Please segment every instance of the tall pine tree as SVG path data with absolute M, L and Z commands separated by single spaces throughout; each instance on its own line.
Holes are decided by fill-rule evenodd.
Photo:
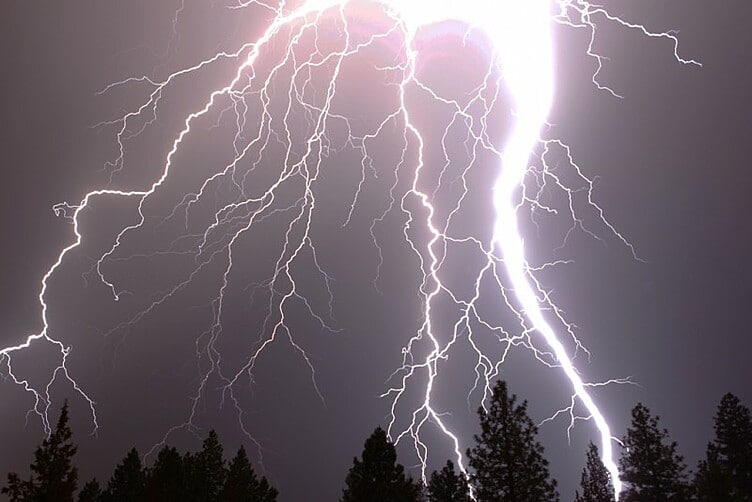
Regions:
M 478 502 L 550 502 L 560 499 L 556 490 L 556 482 L 549 478 L 548 463 L 543 456 L 544 448 L 536 441 L 537 429 L 527 414 L 527 402 L 517 405 L 515 395 L 509 396 L 506 383 L 500 380 L 494 387 L 488 412 L 481 407 L 478 412 L 480 418 L 481 434 L 473 436 L 477 445 L 467 452 L 470 466 L 474 471 L 470 479 Z
M 66 401 L 62 407 L 60 416 L 55 429 L 49 437 L 36 449 L 34 462 L 30 466 L 32 473 L 31 477 L 28 481 L 21 480 L 17 473 L 9 473 L 8 478 L 8 485 L 2 488 L 0 492 L 9 495 L 11 502 L 31 501 L 36 502 L 72 502 L 76 491 L 78 475 L 77 469 L 73 464 L 73 458 L 77 450 L 71 439 L 72 435 L 69 425 L 68 405 Z
M 700 462 L 695 480 L 695 487 L 698 500 L 705 502 L 725 501 L 732 502 L 741 502 L 752 501 L 752 421 L 749 408 L 743 405 L 735 395 L 729 393 L 723 396 L 714 420 L 715 438 L 708 446 L 705 460 Z
M 706 453 L 706 458 L 698 463 L 698 469 L 694 479 L 693 486 L 696 495 L 696 499 L 700 502 L 734 502 L 747 499 L 732 498 L 732 485 L 728 470 L 724 466 L 722 461 L 720 460 L 718 450 L 710 443 Z
M 116 467 L 107 487 L 102 496 L 103 502 L 126 502 L 138 500 L 142 500 L 145 494 L 146 482 L 146 473 L 142 465 L 140 457 L 136 449 L 132 448 L 123 459 Z
M 461 472 L 457 472 L 454 465 L 451 460 L 448 460 L 446 465 L 439 471 L 434 471 L 431 476 L 427 488 L 428 502 L 472 502 L 467 477 Z
M 271 486 L 265 478 L 258 479 L 250 463 L 245 450 L 242 444 L 236 455 L 230 463 L 223 487 L 219 495 L 219 500 L 226 502 L 275 502 L 278 494 L 277 490 Z
M 669 441 L 668 431 L 658 427 L 659 416 L 653 417 L 645 406 L 640 403 L 633 408 L 631 424 L 623 441 L 625 447 L 620 462 L 620 469 L 626 486 L 620 499 L 624 502 L 663 502 L 684 501 L 689 498 L 689 491 L 685 479 L 685 465 L 682 457 L 678 455 L 676 443 Z
M 203 443 L 202 448 L 196 455 L 186 456 L 184 460 L 188 474 L 188 481 L 190 485 L 190 499 L 200 502 L 216 502 L 224 484 L 227 473 L 223 456 L 223 448 L 215 431 L 211 430 Z
M 580 486 L 583 494 L 576 492 L 575 502 L 614 502 L 614 491 L 609 472 L 601 460 L 597 446 L 591 442 L 588 447 L 586 455 L 586 465 L 582 473 Z
M 145 493 L 146 495 L 145 499 L 150 501 L 171 502 L 183 502 L 188 498 L 187 479 L 183 458 L 180 454 L 174 447 L 164 446 L 159 452 L 152 468 L 148 470 Z
M 102 491 L 99 483 L 96 478 L 94 478 L 85 484 L 79 494 L 77 501 L 80 502 L 102 502 Z
M 354 458 L 352 466 L 346 477 L 346 487 L 341 498 L 341 502 L 417 502 L 421 499 L 422 486 L 412 481 L 404 472 L 404 467 L 396 462 L 397 457 L 395 447 L 388 439 L 385 432 L 381 427 L 377 427 L 371 436 L 366 440 L 361 460 Z

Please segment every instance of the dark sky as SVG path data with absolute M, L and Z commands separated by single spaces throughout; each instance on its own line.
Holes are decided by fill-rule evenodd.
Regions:
M 533 262 L 562 258 L 575 262 L 540 276 L 593 354 L 576 360 L 586 378 L 631 377 L 637 385 L 600 388 L 595 395 L 618 437 L 625 433 L 630 409 L 640 400 L 658 415 L 692 468 L 711 437 L 714 408 L 726 391 L 751 404 L 747 311 L 752 284 L 748 146 L 752 131 L 752 72 L 748 63 L 752 35 L 747 25 L 752 9 L 746 0 L 605 2 L 612 12 L 656 30 L 678 29 L 681 55 L 703 62 L 703 68 L 676 63 L 670 43 L 603 25 L 595 49 L 609 57 L 600 80 L 625 98 L 619 100 L 591 85 L 593 63 L 584 56 L 586 33 L 556 27 L 557 90 L 550 134 L 567 142 L 584 173 L 596 180 L 595 198 L 616 228 L 634 245 L 643 263 L 602 226 L 594 225 L 601 242 L 579 231 L 557 252 L 568 223 L 543 218 L 540 231 L 525 221 L 526 242 Z M 137 82 L 98 96 L 104 86 L 132 75 L 159 78 L 251 39 L 263 23 L 256 11 L 229 11 L 222 2 L 187 2 L 172 32 L 178 2 L 77 0 L 54 2 L 10 0 L 0 4 L 2 91 L 0 217 L 0 346 L 14 345 L 41 327 L 38 296 L 41 277 L 73 237 L 71 225 L 50 209 L 60 201 L 76 202 L 86 193 L 109 183 L 107 162 L 117 158 L 116 127 L 95 125 L 120 117 L 144 101 L 147 89 Z M 97 403 L 99 429 L 94 437 L 86 402 L 61 377 L 51 389 L 53 419 L 64 398 L 70 398 L 82 477 L 106 479 L 130 445 L 145 453 L 189 416 L 192 398 L 210 361 L 194 352 L 205 344 L 226 255 L 206 266 L 189 286 L 132 325 L 122 325 L 176 284 L 194 267 L 193 255 L 154 252 L 190 250 L 190 237 L 232 193 L 223 185 L 195 209 L 187 232 L 179 218 L 158 225 L 187 191 L 226 164 L 232 155 L 233 121 L 217 113 L 198 125 L 159 196 L 145 206 L 148 221 L 103 268 L 107 276 L 127 292 L 117 304 L 91 268 L 109 248 L 120 229 L 136 221 L 133 200 L 100 198 L 80 217 L 85 240 L 52 278 L 48 298 L 52 334 L 71 347 L 69 372 Z M 397 154 L 393 135 L 374 147 L 378 178 L 369 177 L 350 223 L 343 227 L 361 172 L 356 156 L 343 152 L 323 172 L 313 232 L 320 264 L 332 275 L 332 333 L 324 329 L 297 303 L 287 312 L 293 339 L 308 353 L 324 403 L 319 399 L 307 364 L 289 343 L 278 341 L 260 358 L 252 385 L 245 377 L 235 388 L 244 424 L 262 447 L 265 471 L 286 500 L 335 500 L 353 457 L 375 425 L 387 425 L 390 401 L 379 398 L 401 360 L 400 349 L 420 325 L 419 270 L 416 257 L 402 239 L 403 214 L 394 210 L 376 230 L 385 260 L 374 289 L 378 259 L 368 226 L 386 207 Z M 284 236 L 289 210 L 270 216 L 236 250 L 217 349 L 228 369 L 240 366 L 262 332 L 270 300 L 252 285 L 266 277 Z M 124 170 L 114 177 L 113 187 L 142 189 L 159 177 L 167 153 L 185 117 L 233 73 L 233 65 L 222 61 L 166 89 L 156 122 L 129 143 Z M 25 469 L 43 432 L 29 395 L 6 379 L 0 386 L 0 473 Z M 544 368 L 519 348 L 501 370 L 513 390 L 529 401 L 532 416 L 540 421 L 568 402 L 568 387 L 558 371 Z M 210 378 L 195 413 L 195 433 L 181 428 L 167 440 L 183 449 L 196 449 L 205 430 L 216 428 L 230 451 L 243 442 L 259 457 L 257 448 L 243 435 L 231 400 L 220 401 L 219 382 Z M 461 50 L 456 29 L 446 28 L 424 64 L 426 78 L 448 92 L 463 93 L 485 56 L 482 46 Z M 567 444 L 565 420 L 542 427 L 541 436 L 565 500 L 572 495 L 594 427 L 580 423 Z M 466 447 L 474 430 L 477 393 L 468 409 L 465 397 L 474 377 L 469 354 L 460 352 L 446 366 L 439 401 Z M 394 46 L 385 43 L 345 77 L 341 106 L 352 111 L 358 125 L 371 124 L 390 96 L 358 72 L 393 55 Z M 49 347 L 40 346 L 13 357 L 19 375 L 42 388 L 57 363 Z M 472 174 L 473 195 L 461 225 L 484 232 L 490 222 L 482 188 L 491 181 L 492 162 Z M 293 270 L 313 308 L 328 315 L 326 290 L 308 255 Z M 474 259 L 459 250 L 451 278 L 462 289 Z M 449 453 L 446 442 L 429 428 L 425 437 L 435 445 L 430 467 L 441 465 Z M 280 171 L 267 159 L 251 180 L 259 185 Z M 280 193 L 279 210 L 295 204 L 298 186 Z M 414 475 L 416 460 L 406 442 L 398 451 Z M 227 242 L 227 226 L 213 237 L 216 250 Z M 381 26 L 363 15 L 362 31 Z M 418 121 L 442 120 L 427 109 Z

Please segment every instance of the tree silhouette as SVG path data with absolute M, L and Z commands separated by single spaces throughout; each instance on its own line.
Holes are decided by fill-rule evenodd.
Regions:
M 693 486 L 696 493 L 697 500 L 701 502 L 723 502 L 741 500 L 746 500 L 742 498 L 731 498 L 732 486 L 731 479 L 728 472 L 724 467 L 720 459 L 717 449 L 711 447 L 712 443 L 707 446 L 706 458 L 698 463 L 698 470 L 695 476 Z
M 434 471 L 431 476 L 427 488 L 428 502 L 471 502 L 472 500 L 467 479 L 463 473 L 456 471 L 452 461 L 448 460 L 446 465 L 439 471 Z
M 576 492 L 575 502 L 614 502 L 614 491 L 609 472 L 601 461 L 597 446 L 591 442 L 588 447 L 586 455 L 586 465 L 582 473 L 580 486 L 582 490 L 582 496 L 579 492 Z
M 473 436 L 477 446 L 467 451 L 470 466 L 473 470 L 470 479 L 477 500 L 481 502 L 554 501 L 559 498 L 556 488 L 556 482 L 549 479 L 548 463 L 543 456 L 544 449 L 536 439 L 537 429 L 527 414 L 527 401 L 517 406 L 515 394 L 509 397 L 506 382 L 499 380 L 494 387 L 488 412 L 481 407 L 478 411 L 482 434 Z
M 109 481 L 107 488 L 102 495 L 103 502 L 123 502 L 140 500 L 144 497 L 146 485 L 146 474 L 141 462 L 140 456 L 135 448 L 132 448 L 123 459 L 116 467 L 112 477 Z
M 201 450 L 195 455 L 185 455 L 184 460 L 185 468 L 188 474 L 189 492 L 190 499 L 202 502 L 216 502 L 224 484 L 227 473 L 223 456 L 223 448 L 215 431 L 211 430 L 208 436 L 204 441 Z
M 708 444 L 705 460 L 700 462 L 694 484 L 698 500 L 705 502 L 717 501 L 732 502 L 752 500 L 752 421 L 749 408 L 745 407 L 735 395 L 728 393 L 721 399 L 715 419 L 715 439 Z
M 0 493 L 7 494 L 9 497 L 10 502 L 23 502 L 32 500 L 32 494 L 33 484 L 31 480 L 27 481 L 22 481 L 16 472 L 10 472 L 7 477 L 7 486 L 4 486 L 0 491 Z
M 236 455 L 230 463 L 224 485 L 219 495 L 218 499 L 224 502 L 275 502 L 277 498 L 278 493 L 276 489 L 269 485 L 268 481 L 263 476 L 259 481 L 249 461 L 244 447 L 241 445 Z
M 176 449 L 165 445 L 160 451 L 154 464 L 148 471 L 146 482 L 146 500 L 166 502 L 170 501 L 181 502 L 187 498 L 188 494 L 186 487 L 186 478 L 183 459 Z
M 395 447 L 388 439 L 385 432 L 381 427 L 377 427 L 373 433 L 365 442 L 361 461 L 354 457 L 353 464 L 346 477 L 346 487 L 341 498 L 342 502 L 412 502 L 421 500 L 422 487 L 404 474 L 404 467 L 396 462 L 397 457 Z
M 85 484 L 82 489 L 78 496 L 78 502 L 102 502 L 102 491 L 99 483 L 96 478 L 94 478 Z
M 36 449 L 34 462 L 30 466 L 32 474 L 29 480 L 24 481 L 15 473 L 8 474 L 8 485 L 0 490 L 0 493 L 8 494 L 11 502 L 22 501 L 47 502 L 73 502 L 77 484 L 78 472 L 72 461 L 78 448 L 71 441 L 72 433 L 68 425 L 68 405 L 66 400 L 63 406 L 55 429 L 49 437 Z
M 645 406 L 640 403 L 633 408 L 631 424 L 623 441 L 625 447 L 620 462 L 622 477 L 626 484 L 626 488 L 622 494 L 621 500 L 625 502 L 656 502 L 683 501 L 689 498 L 685 477 L 685 467 L 682 457 L 676 453 L 676 442 L 668 442 L 668 430 L 658 428 L 659 417 L 653 417 Z

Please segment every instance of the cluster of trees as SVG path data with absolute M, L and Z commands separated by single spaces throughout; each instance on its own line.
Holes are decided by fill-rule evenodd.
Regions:
M 462 502 L 474 499 L 480 502 L 547 502 L 560 500 L 555 481 L 550 478 L 543 448 L 536 439 L 537 429 L 527 414 L 527 403 L 517 404 L 515 395 L 509 396 L 505 382 L 497 382 L 488 410 L 479 409 L 481 433 L 475 436 L 475 446 L 467 451 L 469 468 L 467 473 L 458 472 L 450 460 L 442 470 L 433 473 L 425 489 L 405 476 L 403 467 L 396 463 L 395 450 L 380 428 L 365 443 L 362 462 L 356 459 L 347 480 L 342 502 L 375 502 L 385 500 L 404 502 Z M 659 427 L 659 417 L 653 415 L 642 403 L 634 407 L 630 426 L 624 438 L 619 467 L 625 487 L 619 498 L 626 502 L 748 502 L 752 501 L 752 422 L 749 409 L 732 394 L 726 394 L 721 400 L 715 419 L 715 439 L 708 445 L 706 458 L 700 462 L 695 476 L 690 476 L 674 442 L 669 439 L 668 431 Z M 590 442 L 586 455 L 586 462 L 575 498 L 575 502 L 614 502 L 614 490 L 610 474 L 602 462 L 596 446 Z
M 347 476 L 341 502 L 423 502 L 470 502 L 474 496 L 477 501 L 513 501 L 518 502 L 555 501 L 559 498 L 554 480 L 550 479 L 547 462 L 543 455 L 543 447 L 536 440 L 537 428 L 527 414 L 527 402 L 517 404 L 517 396 L 508 394 L 506 383 L 500 380 L 495 387 L 487 410 L 481 407 L 478 411 L 480 420 L 481 432 L 475 436 L 475 447 L 466 451 L 471 474 L 460 473 L 450 460 L 440 471 L 432 473 L 426 487 L 404 474 L 404 467 L 397 463 L 395 448 L 381 428 L 377 428 L 365 444 L 361 460 L 356 458 Z
M 752 417 L 749 410 L 735 395 L 728 393 L 721 399 L 714 421 L 715 438 L 707 446 L 705 459 L 701 460 L 694 475 L 688 472 L 682 457 L 677 452 L 677 443 L 670 440 L 667 429 L 658 427 L 659 417 L 651 415 L 649 410 L 639 403 L 632 411 L 631 425 L 623 441 L 624 447 L 620 463 L 620 472 L 626 487 L 620 499 L 627 502 L 678 501 L 723 502 L 752 502 Z M 593 480 L 603 477 L 602 465 L 587 468 L 583 474 L 583 493 L 592 493 Z M 600 498 L 584 498 L 581 500 L 612 500 Z
M 131 449 L 117 466 L 106 487 L 102 487 L 96 479 L 87 482 L 80 491 L 77 498 L 78 502 L 134 502 L 138 501 L 187 502 L 276 502 L 278 491 L 263 478 L 258 478 L 242 445 L 228 465 L 224 458 L 223 448 L 216 433 L 212 430 L 204 441 L 200 451 L 181 455 L 174 447 L 166 446 L 160 450 L 152 467 L 147 468 L 142 465 L 141 457 L 135 448 Z M 11 502 L 74 502 L 78 484 L 78 470 L 72 462 L 77 449 L 72 440 L 72 434 L 68 424 L 67 403 L 62 409 L 56 428 L 48 438 L 36 449 L 29 479 L 23 480 L 15 473 L 9 473 L 6 486 L 0 492 L 9 496 Z
M 397 460 L 396 450 L 383 429 L 377 428 L 365 442 L 361 458 L 355 458 L 346 478 L 340 502 L 496 502 L 547 502 L 559 500 L 556 481 L 551 479 L 543 448 L 536 438 L 537 428 L 527 414 L 527 402 L 518 403 L 515 394 L 510 395 L 504 381 L 495 384 L 488 408 L 479 408 L 480 434 L 474 436 L 475 446 L 467 450 L 468 470 L 463 473 L 449 460 L 441 470 L 432 473 L 426 486 L 410 478 Z M 631 424 L 622 442 L 624 447 L 619 463 L 624 489 L 619 499 L 627 502 L 667 502 L 682 501 L 719 502 L 752 502 L 752 418 L 749 410 L 735 395 L 727 394 L 722 399 L 715 417 L 715 439 L 708 445 L 705 459 L 699 462 L 695 475 L 690 475 L 675 443 L 659 425 L 659 419 L 640 403 L 632 411 Z M 95 479 L 85 484 L 78 494 L 78 502 L 144 501 L 275 502 L 278 492 L 265 479 L 257 477 L 242 446 L 227 465 L 216 433 L 211 431 L 199 452 L 182 454 L 167 445 L 159 452 L 152 467 L 144 468 L 137 450 L 132 449 L 120 463 L 104 489 Z M 24 481 L 15 473 L 10 474 L 2 493 L 9 495 L 12 502 L 72 502 L 77 489 L 77 470 L 73 463 L 76 447 L 72 442 L 65 404 L 55 430 L 36 450 L 30 478 Z M 601 461 L 597 447 L 591 443 L 586 453 L 586 460 L 575 502 L 614 502 L 614 492 L 609 473 Z
M 546 502 L 559 500 L 556 481 L 550 478 L 543 448 L 536 439 L 537 429 L 527 414 L 526 403 L 517 404 L 516 395 L 509 396 L 505 382 L 498 382 L 487 410 L 479 409 L 481 433 L 475 436 L 475 446 L 466 452 L 469 468 L 467 473 L 459 472 L 451 461 L 431 475 L 426 487 L 405 475 L 403 467 L 397 463 L 395 449 L 379 427 L 366 442 L 361 460 L 356 458 L 347 478 L 341 502 L 467 502 L 474 499 L 480 502 Z M 715 439 L 708 445 L 706 458 L 699 463 L 696 473 L 692 477 L 677 450 L 677 444 L 669 439 L 668 432 L 643 404 L 639 404 L 632 409 L 631 424 L 623 440 L 623 447 L 619 465 L 624 488 L 619 499 L 626 502 L 752 502 L 752 419 L 748 410 L 735 395 L 727 394 L 722 399 L 715 417 Z M 590 442 L 586 454 L 586 460 L 575 502 L 614 502 L 614 491 L 609 472 L 603 464 L 596 446 Z

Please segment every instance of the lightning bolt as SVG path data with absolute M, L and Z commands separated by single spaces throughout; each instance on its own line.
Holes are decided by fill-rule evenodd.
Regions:
M 118 302 L 126 292 L 106 272 L 113 264 L 157 256 L 192 257 L 191 271 L 105 335 L 131 327 L 187 288 L 197 276 L 224 260 L 218 291 L 211 302 L 212 322 L 196 339 L 196 358 L 205 363 L 185 422 L 168 430 L 161 442 L 178 429 L 197 430 L 193 420 L 213 378 L 220 379 L 222 404 L 235 408 L 242 431 L 255 442 L 245 419 L 239 393 L 244 381 L 252 382 L 257 363 L 271 344 L 287 342 L 308 368 L 314 391 L 325 401 L 316 381 L 316 367 L 287 323 L 292 308 L 303 308 L 320 327 L 334 332 L 332 279 L 317 256 L 313 227 L 319 189 L 330 157 L 347 150 L 360 157 L 360 176 L 343 225 L 350 225 L 370 178 L 377 176 L 374 154 L 381 140 L 397 129 L 401 148 L 386 207 L 368 229 L 378 252 L 375 286 L 383 263 L 382 248 L 376 237 L 377 227 L 395 212 L 404 217 L 403 237 L 419 263 L 422 324 L 402 349 L 402 365 L 393 373 L 383 397 L 391 400 L 388 433 L 397 442 L 411 440 L 425 480 L 430 449 L 421 435 L 429 425 L 438 428 L 450 444 L 461 470 L 466 470 L 461 442 L 432 398 L 442 367 L 462 342 L 474 353 L 474 384 L 468 393 L 468 403 L 478 391 L 484 404 L 511 348 L 526 347 L 543 365 L 560 370 L 573 388 L 570 404 L 549 418 L 568 412 L 571 428 L 577 420 L 592 420 L 600 436 L 602 459 L 610 473 L 617 498 L 621 488 L 610 427 L 589 391 L 591 387 L 626 381 L 584 382 L 573 362 L 577 351 L 586 350 L 537 274 L 544 269 L 568 263 L 564 259 L 533 265 L 526 258 L 520 212 L 559 214 L 562 210 L 547 202 L 546 193 L 557 190 L 566 200 L 564 214 L 572 225 L 565 237 L 578 230 L 599 238 L 580 215 L 582 205 L 637 258 L 634 247 L 607 219 L 593 197 L 593 183 L 577 165 L 567 144 L 547 136 L 546 123 L 554 98 L 552 23 L 558 23 L 590 34 L 585 52 L 594 61 L 593 84 L 616 97 L 621 95 L 598 80 L 605 60 L 595 49 L 599 25 L 608 22 L 669 43 L 678 63 L 700 65 L 680 56 L 674 32 L 655 32 L 611 14 L 604 8 L 582 0 L 455 0 L 357 2 L 353 0 L 248 0 L 227 4 L 229 9 L 252 9 L 268 21 L 261 35 L 232 52 L 222 52 L 160 79 L 134 76 L 108 85 L 102 93 L 124 86 L 146 86 L 148 99 L 117 119 L 98 125 L 116 128 L 117 156 L 110 162 L 108 187 L 89 192 L 77 204 L 59 203 L 53 210 L 73 224 L 73 238 L 42 277 L 39 297 L 42 329 L 15 345 L 0 349 L 0 360 L 11 381 L 30 394 L 45 431 L 50 433 L 51 386 L 60 378 L 66 379 L 90 407 L 95 432 L 98 426 L 95 401 L 75 379 L 66 362 L 71 349 L 48 323 L 49 281 L 83 242 L 80 217 L 98 197 L 135 200 L 137 221 L 118 230 L 112 243 L 98 258 L 90 271 Z M 266 279 L 252 285 L 253 295 L 265 296 L 267 314 L 253 349 L 239 366 L 226 367 L 220 347 L 227 296 L 239 256 L 239 246 L 266 221 L 286 218 L 281 248 Z M 111 189 L 126 166 L 127 144 L 157 121 L 163 97 L 179 82 L 226 62 L 237 63 L 232 80 L 212 91 L 203 103 L 185 117 L 155 181 L 144 190 Z M 447 21 L 462 22 L 465 40 L 481 34 L 489 48 L 484 76 L 469 96 L 457 99 L 435 90 L 420 74 L 421 29 Z M 185 143 L 214 119 L 214 127 L 230 116 L 235 130 L 230 160 L 181 197 L 166 216 L 151 215 L 149 203 L 166 191 L 169 180 L 180 174 L 176 159 Z M 393 62 L 378 67 L 395 102 L 374 127 L 368 128 L 341 111 L 338 101 L 348 64 L 380 45 L 396 48 Z M 497 167 L 495 181 L 485 194 L 493 201 L 494 223 L 485 235 L 465 233 L 458 221 L 472 194 L 471 173 L 489 157 Z M 413 104 L 417 95 L 450 114 L 440 139 L 444 164 L 437 179 L 427 172 L 427 139 Z M 37 387 L 14 371 L 14 355 L 44 343 L 55 347 L 60 361 L 43 387 Z M 165 250 L 129 255 L 123 246 L 133 235 L 152 227 L 182 220 L 186 231 Z M 451 252 L 464 247 L 480 258 L 469 295 L 451 286 L 446 278 L 452 268 Z M 298 269 L 304 266 L 317 272 L 329 299 L 324 311 L 304 293 Z M 514 104 L 514 117 L 504 145 L 492 123 L 507 95 Z M 490 301 L 513 316 L 512 326 L 502 326 L 481 304 L 491 288 Z M 447 336 L 435 309 L 448 302 L 458 312 Z M 197 216 L 206 200 L 221 192 L 229 194 L 206 221 Z M 380 21 L 365 36 L 355 20 L 370 16 Z M 436 203 L 458 185 L 447 210 Z M 406 425 L 398 425 L 405 401 L 410 410 Z M 459 140 L 466 153 L 456 154 L 449 140 Z M 282 166 L 274 176 L 263 171 L 266 164 Z M 422 396 L 417 406 L 409 404 L 413 388 Z M 182 3 L 172 22 L 173 35 L 184 7 Z M 496 346 L 497 356 L 484 349 L 490 339 Z

